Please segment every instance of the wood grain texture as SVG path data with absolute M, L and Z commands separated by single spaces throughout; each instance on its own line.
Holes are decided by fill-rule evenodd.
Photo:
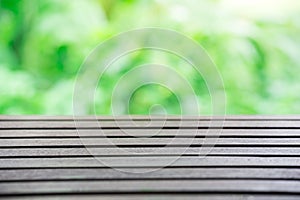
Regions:
M 0 129 L 47 129 L 51 128 L 60 129 L 98 129 L 102 128 L 111 129 L 125 128 L 132 129 L 146 129 L 153 128 L 157 129 L 164 128 L 178 128 L 178 127 L 183 129 L 188 128 L 253 128 L 296 128 L 300 128 L 300 121 L 289 120 L 279 121 L 243 121 L 245 120 L 237 121 L 201 121 L 197 120 L 191 121 L 159 121 L 155 120 L 149 121 L 150 120 L 140 121 L 129 121 L 119 120 L 117 121 L 0 121 Z
M 246 137 L 287 137 L 296 137 L 300 138 L 300 129 L 220 129 L 212 129 L 206 130 L 200 129 L 196 130 L 182 129 L 178 130 L 168 129 L 161 129 L 159 130 L 153 129 L 133 130 L 135 129 L 119 130 L 111 130 L 107 129 L 101 130 L 86 130 L 78 132 L 77 130 L 56 130 L 42 129 L 26 130 L 21 129 L 13 130 L 6 130 L 0 129 L 0 138 L 41 138 L 67 138 L 90 137 L 94 138 L 109 137 L 168 137 L 205 137 L 209 136 L 228 137 L 237 137 L 241 138 Z
M 104 147 L 110 146 L 113 148 L 119 148 L 116 146 L 132 146 L 136 145 L 141 146 L 145 146 L 149 145 L 154 146 L 166 146 L 165 149 L 169 146 L 176 146 L 187 147 L 191 145 L 217 145 L 239 146 L 246 145 L 257 145 L 268 146 L 272 145 L 283 146 L 289 145 L 290 146 L 296 146 L 300 147 L 300 138 L 235 138 L 175 138 L 112 138 L 100 138 L 95 139 L 85 138 L 79 139 L 24 139 L 20 140 L 8 139 L 0 139 L 0 147 L 28 147 L 33 146 L 37 147 L 50 146 L 77 146 L 84 145 Z
M 48 193 L 72 193 L 70 194 L 83 193 L 128 193 L 133 192 L 137 193 L 150 192 L 156 193 L 169 192 L 174 192 L 184 193 L 188 192 L 195 193 L 232 192 L 247 192 L 251 193 L 255 192 L 266 193 L 276 193 L 297 194 L 299 193 L 300 183 L 299 181 L 253 180 L 174 180 L 134 180 L 130 181 L 113 180 L 109 181 L 52 181 L 42 182 L 38 181 L 22 183 L 23 182 L 18 182 L 0 183 L 0 192 L 3 194 L 24 194 L 41 193 L 39 194 Z
M 266 166 L 270 166 L 274 167 L 279 166 L 283 166 L 287 167 L 292 166 L 300 167 L 300 157 L 239 157 L 238 156 L 234 157 L 213 157 L 215 156 L 207 157 L 195 157 L 191 156 L 181 157 L 178 156 L 177 158 L 165 156 L 166 157 L 145 157 L 112 157 L 90 158 L 31 158 L 3 159 L 0 164 L 0 168 L 11 168 L 20 167 L 45 168 L 52 167 L 50 168 L 61 167 L 107 167 L 107 166 L 116 168 L 121 167 L 163 167 L 167 165 L 175 167 L 191 167 L 214 166 L 259 166 L 261 167 Z
M 8 199 L 13 200 L 34 200 L 38 199 L 49 200 L 83 200 L 81 199 L 88 200 L 139 200 L 143 199 L 150 200 L 163 200 L 167 199 L 178 200 L 186 199 L 191 200 L 246 200 L 279 200 L 277 199 L 284 200 L 299 200 L 299 195 L 283 194 L 270 195 L 260 194 L 226 194 L 228 193 L 220 194 L 190 194 L 158 194 L 149 193 L 145 194 L 134 194 L 126 193 L 124 194 L 105 194 L 99 195 L 95 194 L 91 194 L 85 195 L 87 194 L 67 195 L 43 195 L 33 196 L 29 195 L 29 197 L 24 195 L 11 197 Z
M 229 168 L 215 167 L 213 168 L 207 167 L 201 168 L 166 168 L 146 173 L 124 173 L 121 171 L 109 168 L 91 168 L 69 169 L 29 169 L 7 170 L 4 169 L 0 170 L 0 178 L 2 182 L 9 182 L 19 181 L 28 182 L 34 180 L 42 181 L 49 180 L 117 180 L 124 179 L 128 180 L 151 179 L 160 180 L 167 179 L 165 180 L 174 179 L 190 179 L 194 180 L 199 179 L 265 179 L 292 180 L 300 180 L 300 168 L 273 168 L 271 171 L 270 168 L 243 168 L 233 167 Z M 140 172 L 137 170 L 131 169 L 132 172 Z
M 91 147 L 89 150 L 83 147 L 73 148 L 65 148 L 67 147 L 57 148 L 39 147 L 33 148 L 23 147 L 21 148 L 14 148 L 0 149 L 0 158 L 19 157 L 71 157 L 101 156 L 136 156 L 140 155 L 147 156 L 167 156 L 165 155 L 174 156 L 179 155 L 202 156 L 204 155 L 209 156 L 270 156 L 284 157 L 295 156 L 300 157 L 300 147 L 251 147 L 253 148 L 245 147 L 213 147 L 215 148 L 207 147 L 175 147 L 163 148 L 153 147 L 143 148 L 143 152 L 138 148 L 124 148 L 120 149 L 116 148 L 95 148 Z M 90 152 L 94 152 L 92 156 Z
M 300 199 L 300 116 L 228 116 L 203 117 L 195 116 L 183 117 L 171 116 L 167 118 L 142 116 L 100 117 L 85 116 L 73 118 L 72 116 L 0 116 L 0 198 L 19 199 L 236 199 L 240 200 L 257 199 Z

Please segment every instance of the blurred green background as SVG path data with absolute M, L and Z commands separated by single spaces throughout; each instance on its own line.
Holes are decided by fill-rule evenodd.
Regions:
M 180 32 L 192 38 L 204 47 L 216 64 L 223 79 L 227 97 L 226 114 L 300 114 L 300 108 L 300 1 L 294 0 L 213 0 L 209 1 L 189 0 L 185 1 L 177 0 L 0 0 L 0 114 L 72 114 L 72 99 L 74 83 L 78 69 L 86 57 L 99 43 L 120 32 L 136 28 L 149 27 L 159 27 L 172 29 Z M 189 80 L 197 92 L 199 102 L 201 109 L 200 114 L 211 114 L 209 95 L 203 79 L 196 76 L 192 70 L 185 70 L 183 62 L 168 55 L 162 55 L 157 52 L 142 52 L 129 56 L 118 64 L 128 70 L 139 64 L 155 61 L 171 65 Z M 176 95 L 167 89 L 158 85 L 146 85 L 137 89 L 132 95 L 127 109 L 129 114 L 147 114 L 151 108 L 155 111 L 152 105 L 162 104 L 168 114 L 180 114 L 180 103 Z M 116 82 L 127 70 L 113 70 L 104 77 L 97 91 L 96 114 L 111 114 L 110 103 L 110 92 Z

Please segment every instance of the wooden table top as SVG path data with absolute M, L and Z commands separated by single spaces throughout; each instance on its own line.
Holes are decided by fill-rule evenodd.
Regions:
M 258 116 L 194 117 L 158 116 L 149 118 L 141 116 L 105 117 L 40 116 L 0 116 L 0 198 L 7 199 L 236 199 L 240 200 L 257 199 L 300 199 L 300 116 Z

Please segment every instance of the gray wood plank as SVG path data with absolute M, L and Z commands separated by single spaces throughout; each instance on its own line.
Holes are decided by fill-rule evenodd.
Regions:
M 191 128 L 200 127 L 204 128 L 209 127 L 232 127 L 243 128 L 247 127 L 254 128 L 300 128 L 300 121 L 294 121 L 289 121 L 227 121 L 223 122 L 219 121 L 183 121 L 179 122 L 173 121 L 134 121 L 116 121 L 118 122 L 110 121 L 103 121 L 99 122 L 93 121 L 81 121 L 77 122 L 69 121 L 16 121 L 0 121 L 0 129 L 16 129 L 29 128 L 33 129 L 42 128 L 46 129 L 49 128 L 60 128 L 64 129 L 69 128 L 111 128 L 115 127 L 126 128 L 149 128 L 158 127 L 156 128 L 165 127 L 176 127 Z
M 252 194 L 246 194 L 248 193 L 242 194 L 153 194 L 149 194 L 112 194 L 106 195 L 108 194 L 96 195 L 93 194 L 89 195 L 50 195 L 28 196 L 23 196 L 19 197 L 17 196 L 9 197 L 10 200 L 33 200 L 37 199 L 48 200 L 102 200 L 142 200 L 140 199 L 147 200 L 166 200 L 164 199 L 181 200 L 185 199 L 192 200 L 279 200 L 277 199 L 284 200 L 299 200 L 299 195 L 293 195 L 289 194 L 285 195 L 276 195 L 268 194 L 270 195 Z
M 300 158 L 296 157 L 295 158 L 285 157 L 225 157 L 213 157 L 215 156 L 207 157 L 195 157 L 188 156 L 184 157 L 124 157 L 105 157 L 97 159 L 95 158 L 25 158 L 15 159 L 11 158 L 7 159 L 1 159 L 0 168 L 37 168 L 50 167 L 54 168 L 61 167 L 106 167 L 106 166 L 118 168 L 119 167 L 154 167 L 175 166 L 186 167 L 193 166 L 193 167 L 210 166 L 270 166 L 274 167 L 279 166 L 300 166 Z
M 300 156 L 300 148 L 298 147 L 293 148 L 289 147 L 227 147 L 193 147 L 188 148 L 182 147 L 156 148 L 144 148 L 140 150 L 136 148 L 122 148 L 122 150 L 115 148 L 93 148 L 89 148 L 93 155 L 102 156 L 142 155 L 154 155 L 158 156 L 163 155 L 196 155 L 194 156 L 206 154 L 207 156 L 212 155 L 221 155 L 226 156 L 235 155 L 262 156 L 267 155 L 272 156 Z M 34 156 L 79 156 L 88 156 L 92 154 L 85 148 L 47 148 L 41 147 L 39 148 L 28 148 L 6 149 L 0 149 L 0 157 L 10 157 L 14 156 L 18 157 L 27 156 L 27 157 Z
M 176 120 L 180 119 L 189 120 L 210 120 L 212 119 L 217 120 L 221 120 L 225 119 L 230 120 L 259 120 L 300 120 L 300 115 L 235 115 L 217 116 L 213 116 L 205 115 L 201 116 L 197 115 L 183 115 L 185 116 L 175 115 L 162 116 L 160 115 L 136 115 L 112 116 L 73 116 L 69 115 L 59 116 L 36 115 L 0 115 L 0 120 L 4 121 L 7 120 L 14 121 L 31 120 L 29 121 L 41 120 L 45 121 L 46 120 L 50 121 L 52 120 L 56 121 L 69 120 L 92 120 L 96 119 L 101 120 L 129 120 L 133 119 L 138 120 L 150 120 L 148 119 L 161 120 L 165 119 Z
M 131 137 L 170 136 L 184 137 L 207 136 L 214 136 L 238 137 L 236 136 L 245 137 L 300 137 L 300 130 L 296 129 L 246 129 L 221 129 L 223 130 L 215 129 L 205 130 L 201 129 L 197 130 L 184 129 L 180 130 L 164 129 L 159 130 L 155 129 L 148 129 L 136 130 L 132 129 L 122 130 L 109 130 L 105 129 L 100 131 L 98 130 L 81 130 L 79 134 L 77 130 L 46 130 L 42 129 L 32 130 L 24 130 L 20 129 L 14 130 L 6 130 L 0 129 L 0 138 L 11 137 L 19 138 L 26 137 L 89 137 L 106 137 L 111 136 L 116 137 L 133 136 Z
M 148 200 L 158 200 L 169 199 L 180 200 L 184 199 L 189 200 L 279 200 L 277 199 L 284 200 L 299 200 L 299 195 L 275 195 L 269 194 L 271 195 L 248 194 L 243 194 L 146 194 L 148 195 L 142 194 L 112 194 L 106 195 L 108 194 L 96 195 L 47 195 L 33 196 L 9 197 L 10 200 L 15 200 L 13 199 L 20 200 L 18 199 L 27 200 L 33 200 L 37 199 L 48 200 L 77 200 L 81 199 L 86 200 L 121 200 L 119 199 L 126 200 L 141 200 L 139 199 Z
M 203 145 L 201 144 L 210 145 L 262 145 L 266 146 L 271 145 L 279 145 L 300 146 L 300 138 L 95 138 L 84 138 L 76 139 L 78 138 L 62 139 L 24 139 L 21 140 L 17 139 L 0 139 L 0 147 L 17 147 L 40 146 L 40 147 L 47 146 L 62 146 L 87 145 L 112 146 L 119 145 L 169 145 L 185 146 L 192 145 Z
M 106 168 L 94 168 L 86 169 L 88 168 L 76 169 L 38 169 L 0 170 L 0 182 L 15 181 L 52 180 L 87 180 L 128 179 L 136 180 L 137 179 L 167 179 L 165 180 L 174 179 L 225 179 L 279 179 L 300 180 L 300 169 L 290 168 L 275 168 L 271 169 L 267 168 L 246 168 L 248 167 L 240 168 L 207 168 L 164 168 L 159 170 L 153 171 L 150 169 L 144 169 L 150 171 L 147 173 L 139 173 L 138 169 L 130 169 L 126 170 L 133 173 L 126 173 L 114 169 Z
M 162 180 L 145 180 L 123 181 L 119 180 L 115 181 L 75 181 L 63 182 L 65 181 L 57 182 L 53 181 L 45 182 L 24 182 L 26 183 L 18 182 L 0 183 L 0 194 L 12 194 L 41 193 L 39 194 L 48 193 L 90 193 L 96 193 L 141 192 L 174 192 L 178 193 L 187 192 L 209 192 L 213 193 L 218 192 L 243 192 L 254 193 L 258 192 L 269 193 L 282 193 L 299 194 L 300 181 L 282 181 L 250 180 L 244 181 L 246 180 L 180 180 L 176 181 Z

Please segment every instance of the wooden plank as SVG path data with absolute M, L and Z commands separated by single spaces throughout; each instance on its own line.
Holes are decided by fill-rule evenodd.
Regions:
M 76 122 L 70 121 L 0 121 L 0 129 L 47 129 L 51 128 L 62 129 L 88 128 L 138 128 L 142 129 L 155 128 L 159 128 L 163 127 L 174 128 L 180 127 L 185 128 L 206 128 L 210 127 L 241 128 L 291 128 L 300 128 L 300 121 L 294 121 L 289 121 L 227 121 L 223 122 L 219 121 L 182 121 L 178 122 L 174 121 L 126 121 L 100 121 L 102 122 L 94 121 L 80 121 Z
M 149 120 L 149 119 L 153 120 L 157 120 L 159 121 L 167 119 L 168 120 L 176 120 L 180 119 L 187 120 L 224 120 L 222 119 L 238 121 L 243 120 L 249 121 L 250 120 L 259 120 L 257 121 L 264 120 L 264 121 L 271 120 L 296 120 L 296 121 L 300 120 L 300 115 L 235 115 L 217 116 L 201 115 L 203 116 L 195 115 L 186 115 L 182 116 L 178 115 L 170 115 L 166 116 L 156 115 L 136 115 L 110 116 L 70 116 L 65 115 L 63 116 L 58 116 L 36 115 L 0 115 L 0 121 L 21 121 L 25 120 L 34 121 L 62 121 L 64 120 L 73 121 L 74 119 L 79 120 L 123 120 Z
M 232 137 L 300 137 L 300 130 L 296 129 L 221 129 L 212 129 L 208 130 L 202 129 L 196 130 L 184 129 L 180 130 L 164 129 L 159 130 L 155 129 L 148 129 L 136 130 L 132 129 L 122 130 L 109 130 L 105 129 L 100 131 L 101 130 L 81 130 L 79 135 L 78 130 L 46 130 L 42 129 L 32 130 L 24 130 L 20 129 L 14 130 L 6 130 L 0 129 L 0 138 L 10 138 L 39 137 L 51 138 L 52 137 L 57 137 L 61 138 L 66 137 L 121 137 L 129 136 L 136 137 L 174 137 L 172 136 L 181 137 L 209 136 Z
M 166 179 L 164 180 L 177 179 L 189 179 L 193 180 L 198 179 L 270 179 L 293 180 L 300 180 L 300 169 L 288 168 L 275 168 L 271 169 L 267 168 L 216 168 L 207 168 L 166 168 L 154 171 L 150 169 L 144 169 L 150 172 L 147 173 L 138 173 L 140 170 L 130 169 L 125 170 L 133 173 L 126 173 L 114 169 L 106 168 L 98 168 L 64 169 L 30 169 L 8 170 L 0 170 L 0 182 L 29 181 L 64 180 L 120 180 L 127 179 L 125 180 L 154 179 L 159 180 Z
M 185 157 L 117 157 L 105 157 L 97 159 L 95 158 L 23 158 L 15 159 L 11 158 L 7 159 L 2 159 L 0 163 L 0 168 L 43 168 L 47 167 L 51 168 L 64 167 L 106 167 L 107 165 L 110 167 L 162 167 L 166 166 L 181 167 L 185 167 L 222 166 L 262 166 L 271 167 L 287 166 L 300 167 L 300 157 L 238 157 L 216 157 L 212 156 L 206 157 L 199 157 L 187 156 Z
M 194 194 L 190 195 L 184 194 L 158 194 L 160 195 L 154 194 L 125 194 L 119 195 L 112 194 L 108 195 L 62 195 L 64 196 L 52 195 L 50 196 L 44 195 L 39 198 L 35 196 L 25 197 L 23 196 L 22 200 L 35 199 L 51 200 L 55 199 L 68 200 L 68 199 L 75 200 L 81 199 L 88 200 L 121 200 L 119 199 L 126 200 L 138 200 L 142 199 L 147 200 L 159 200 L 166 199 L 183 200 L 181 199 L 197 200 L 201 199 L 202 200 L 254 200 L 252 199 L 259 200 L 298 200 L 300 196 L 294 195 L 263 195 L 235 194 L 237 195 L 231 194 Z M 17 199 L 21 199 L 18 197 L 8 198 L 11 200 Z
M 275 195 L 273 194 L 264 195 L 266 194 L 246 194 L 248 193 L 240 194 L 227 194 L 229 193 L 221 194 L 175 194 L 177 193 L 171 194 L 155 194 L 151 193 L 141 194 L 132 194 L 126 193 L 128 194 L 103 194 L 99 195 L 95 194 L 84 194 L 71 195 L 73 194 L 65 195 L 67 194 L 61 195 L 51 195 L 25 196 L 13 197 L 9 196 L 9 200 L 33 200 L 37 199 L 48 200 L 103 200 L 142 200 L 140 199 L 147 200 L 162 200 L 166 199 L 179 200 L 185 199 L 192 200 L 255 200 L 279 200 L 277 199 L 284 200 L 299 200 L 299 195 L 284 194 L 286 195 L 280 194 Z
M 12 148 L 17 147 L 27 147 L 32 146 L 36 147 L 51 146 L 77 146 L 82 145 L 101 146 L 105 147 L 109 146 L 116 147 L 116 145 L 134 145 L 145 146 L 149 145 L 156 146 L 160 145 L 179 146 L 199 145 L 200 146 L 204 144 L 207 145 L 227 145 L 231 146 L 240 145 L 259 145 L 268 146 L 272 145 L 283 146 L 289 145 L 290 146 L 300 146 L 300 138 L 95 138 L 97 139 L 86 138 L 76 139 L 78 138 L 62 139 L 54 139 L 23 139 L 22 140 L 16 139 L 0 139 L 0 147 L 8 147 Z
M 281 157 L 290 156 L 300 156 L 300 148 L 298 147 L 293 148 L 289 147 L 226 147 L 188 147 L 190 148 L 180 147 L 158 148 L 157 147 L 151 148 L 143 148 L 143 151 L 136 148 L 122 148 L 122 150 L 115 148 L 89 148 L 89 150 L 85 148 L 50 148 L 40 147 L 38 148 L 32 148 L 0 149 L 0 157 L 32 157 L 37 156 L 41 157 L 60 156 L 79 156 L 90 156 L 91 154 L 89 151 L 93 152 L 93 155 L 98 156 L 118 156 L 151 155 L 159 156 L 172 155 L 192 155 L 196 156 L 207 155 L 207 156 L 216 155 L 230 156 L 232 155 L 237 156 L 241 155 L 246 156 L 283 156 Z
M 0 194 L 14 194 L 12 195 L 20 194 L 33 193 L 37 194 L 50 193 L 69 193 L 73 194 L 80 193 L 123 193 L 128 192 L 143 193 L 152 192 L 150 193 L 160 192 L 158 193 L 166 192 L 166 193 L 170 192 L 183 193 L 187 192 L 198 193 L 208 192 L 212 193 L 221 192 L 241 192 L 254 193 L 261 192 L 266 194 L 271 193 L 299 194 L 300 181 L 291 181 L 247 180 L 245 183 L 245 180 L 177 180 L 173 181 L 167 180 L 145 180 L 123 181 L 118 180 L 116 181 L 112 180 L 113 181 L 63 181 L 55 182 L 57 181 L 41 182 L 16 182 L 0 183 Z

